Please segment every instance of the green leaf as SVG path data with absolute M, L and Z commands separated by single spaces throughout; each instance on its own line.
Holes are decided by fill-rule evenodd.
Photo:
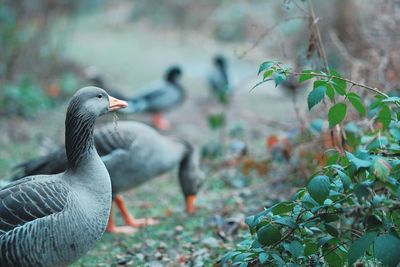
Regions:
M 281 234 L 279 230 L 274 226 L 270 224 L 265 226 L 264 226 L 257 230 L 257 238 L 260 244 L 264 246 L 272 245 L 273 244 L 277 242 L 281 239 Z
M 349 249 L 348 256 L 349 267 L 350 266 L 352 266 L 354 262 L 355 262 L 361 257 L 362 257 L 369 248 L 376 238 L 377 234 L 376 232 L 367 232 L 362 236 L 358 239 L 353 242 Z
M 277 254 L 273 253 L 271 255 L 272 257 L 275 261 L 278 267 L 279 266 L 283 266 L 285 265 L 285 261 Z
M 263 264 L 267 262 L 269 258 L 269 255 L 267 253 L 261 252 L 263 253 L 260 253 L 258 258 L 260 263 Z
M 344 120 L 346 114 L 347 108 L 346 104 L 341 102 L 340 102 L 331 107 L 328 113 L 328 115 L 329 127 L 331 128 L 340 123 Z
M 253 255 L 253 253 L 243 252 L 242 252 L 237 255 L 233 257 L 233 263 L 236 263 L 248 260 L 251 260 Z
M 327 83 L 326 86 L 326 94 L 333 103 L 335 96 L 335 92 L 331 84 Z
M 339 235 L 339 233 L 337 229 L 333 226 L 329 224 L 324 224 L 325 226 L 326 231 L 331 235 L 335 237 L 338 237 Z
M 352 154 L 351 153 L 346 151 L 346 153 L 345 151 L 346 156 L 350 162 L 354 164 L 357 170 L 359 170 L 361 168 L 367 168 L 371 166 L 371 162 L 369 161 L 360 159 L 356 157 Z
M 314 243 L 306 243 L 304 250 L 305 257 L 306 256 L 308 256 L 314 254 L 318 251 L 318 246 Z
M 297 257 L 296 258 L 304 255 L 304 249 L 302 245 L 299 241 L 295 240 L 289 243 L 285 243 L 284 246 L 285 250 L 287 251 L 295 257 Z
M 397 180 L 399 180 L 400 178 L 400 165 L 399 163 L 395 165 L 391 170 L 391 171 L 390 175 Z
M 295 204 L 292 202 L 287 201 L 283 201 L 271 207 L 271 210 L 274 215 L 278 215 L 287 213 L 292 211 Z
M 379 112 L 377 118 L 378 121 L 382 123 L 383 128 L 386 129 L 389 125 L 392 119 L 391 116 L 391 112 L 388 106 L 386 105 L 384 105 Z
M 299 82 L 303 82 L 310 79 L 314 77 L 313 73 L 312 75 L 313 71 L 311 70 L 305 70 L 300 74 L 299 81 Z
M 276 62 L 274 61 L 268 61 L 264 62 L 260 65 L 258 73 L 259 74 L 263 71 L 268 69 L 273 66 Z
M 294 229 L 298 227 L 298 226 L 294 219 L 290 217 L 283 217 L 275 219 L 272 221 L 278 224 L 284 225 Z
M 357 198 L 359 199 L 366 198 L 370 195 L 370 191 L 368 186 L 365 184 L 364 184 L 360 183 L 362 184 L 357 184 L 354 189 L 354 192 Z
M 332 80 L 332 84 L 335 90 L 341 95 L 345 95 L 346 93 L 346 82 L 342 80 L 337 78 L 333 78 Z M 330 74 L 338 77 L 341 77 L 339 73 L 334 70 L 332 70 L 331 69 Z
M 246 217 L 245 222 L 248 226 L 251 229 L 255 227 L 257 222 L 256 217 L 253 215 Z
M 268 78 L 273 74 L 274 70 L 272 69 L 268 69 L 270 70 L 265 71 L 263 75 L 263 78 L 264 80 Z
M 374 174 L 378 179 L 382 181 L 386 181 L 389 175 L 391 170 L 391 166 L 390 165 L 385 159 L 378 157 L 373 162 L 371 167 Z
M 309 110 L 310 110 L 317 104 L 323 100 L 325 94 L 326 88 L 325 86 L 320 86 L 318 87 L 313 89 L 309 94 L 307 98 L 308 106 Z
M 338 249 L 332 251 L 327 249 L 325 249 L 324 252 L 324 259 L 328 264 L 329 266 L 334 267 L 340 267 L 344 266 L 342 257 L 340 255 Z
M 350 189 L 352 183 L 350 177 L 342 171 L 340 170 L 336 170 L 342 182 L 344 190 L 346 190 Z
M 224 255 L 221 259 L 220 263 L 222 264 L 220 265 L 223 265 L 229 261 L 230 260 L 237 255 L 241 254 L 241 252 L 237 251 L 231 251 L 224 254 Z
M 277 72 L 279 73 L 275 73 L 273 76 L 275 83 L 275 87 L 276 87 L 283 81 L 287 79 L 285 78 L 287 78 L 285 73 L 281 72 Z
M 330 181 L 328 177 L 324 175 L 319 175 L 314 177 L 313 177 L 307 186 L 307 189 L 312 198 L 320 204 L 324 204 L 323 203 L 328 196 L 329 194 Z
M 374 249 L 375 257 L 380 260 L 383 264 L 388 266 L 391 267 L 396 267 L 400 262 L 400 255 L 399 251 L 400 245 L 400 239 L 392 235 L 388 234 L 383 234 L 378 237 L 375 241 L 374 245 Z
M 366 112 L 366 110 L 360 98 L 360 96 L 355 93 L 348 93 L 347 96 L 349 100 L 352 105 L 358 112 L 361 117 L 365 116 Z
M 221 114 L 210 115 L 208 118 L 208 122 L 211 129 L 218 129 L 222 127 L 225 123 L 225 118 L 224 114 L 221 113 Z

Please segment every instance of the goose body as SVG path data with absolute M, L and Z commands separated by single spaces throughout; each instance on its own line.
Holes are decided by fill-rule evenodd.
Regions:
M 170 124 L 164 117 L 162 113 L 177 107 L 182 104 L 185 98 L 185 91 L 179 82 L 179 79 L 182 73 L 180 67 L 172 66 L 166 72 L 163 81 L 154 83 L 140 90 L 136 96 L 126 99 L 130 108 L 124 111 L 124 113 L 151 113 L 153 117 L 153 125 L 157 128 L 163 130 L 169 130 Z
M 57 174 L 29 176 L 14 182 L 0 190 L 0 266 L 16 266 L 20 267 L 31 266 L 67 266 L 81 257 L 99 240 L 106 227 L 111 203 L 111 185 L 108 172 L 96 151 L 93 144 L 93 129 L 96 118 L 109 110 L 114 110 L 127 104 L 107 96 L 104 90 L 94 87 L 86 87 L 78 91 L 72 98 L 68 108 L 66 119 L 66 148 L 67 166 L 65 172 Z M 113 100 L 115 106 L 110 105 Z
M 179 168 L 179 182 L 184 196 L 187 202 L 187 208 L 189 212 L 193 212 L 193 207 L 190 199 L 196 195 L 202 183 L 204 177 L 199 168 L 199 161 L 197 153 L 190 144 L 185 141 L 162 135 L 152 128 L 140 122 L 120 121 L 117 126 L 110 124 L 97 128 L 94 132 L 94 140 L 96 148 L 108 171 L 111 177 L 113 198 L 116 198 L 119 193 L 133 188 L 177 167 Z M 38 159 L 25 163 L 20 166 L 24 174 L 55 173 L 66 168 L 66 160 L 65 151 L 61 149 L 53 153 Z
M 169 110 L 181 104 L 184 100 L 185 96 L 185 92 L 183 88 L 178 81 L 181 75 L 181 71 L 179 67 L 172 67 L 166 71 L 163 81 L 155 82 L 139 90 L 138 94 L 132 97 L 127 99 L 127 101 L 129 104 L 129 109 L 122 111 L 125 113 L 133 113 L 150 112 L 148 113 L 163 112 Z

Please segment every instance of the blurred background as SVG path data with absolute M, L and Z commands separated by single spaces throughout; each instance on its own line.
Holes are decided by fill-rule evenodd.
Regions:
M 147 228 L 130 237 L 106 234 L 101 243 L 75 266 L 141 265 L 160 266 L 210 266 L 243 231 L 243 218 L 293 193 L 319 165 L 318 152 L 306 150 L 310 146 L 324 146 L 324 131 L 326 124 L 322 115 L 317 112 L 309 114 L 306 107 L 306 96 L 309 88 L 296 86 L 275 88 L 273 82 L 251 89 L 260 79 L 257 75 L 259 65 L 266 60 L 278 60 L 297 69 L 322 69 L 326 60 L 348 78 L 389 91 L 397 89 L 400 81 L 400 2 L 393 0 L 376 1 L 346 0 L 325 1 L 257 0 L 167 0 L 163 1 L 115 0 L 23 0 L 19 1 L 3 0 L 0 4 L 0 178 L 8 178 L 13 175 L 13 166 L 21 162 L 50 152 L 64 141 L 64 120 L 67 101 L 78 88 L 93 84 L 93 74 L 101 76 L 104 81 L 104 89 L 132 95 L 147 84 L 161 79 L 169 65 L 179 65 L 182 69 L 182 85 L 188 94 L 183 105 L 166 114 L 173 126 L 165 134 L 183 137 L 197 146 L 202 153 L 202 167 L 207 173 L 207 180 L 198 201 L 199 213 L 193 217 L 184 214 L 181 197 L 176 183 L 171 183 L 175 175 L 167 175 L 126 194 L 131 209 L 137 214 L 160 217 L 162 224 Z M 225 55 L 233 94 L 228 105 L 211 97 L 207 77 L 214 55 Z M 118 120 L 135 120 L 151 123 L 148 115 L 121 115 Z M 114 121 L 113 115 L 107 115 L 102 121 Z M 319 42 L 324 46 L 326 59 L 321 54 Z M 276 143 L 280 144 L 279 156 L 274 149 Z M 320 142 L 310 142 L 317 137 Z M 315 21 L 320 31 L 315 30 Z M 309 129 L 304 135 L 303 128 Z

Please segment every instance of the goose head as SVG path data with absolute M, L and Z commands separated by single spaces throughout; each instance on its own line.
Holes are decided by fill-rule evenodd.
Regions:
M 196 212 L 196 208 L 194 204 L 197 195 L 200 189 L 203 184 L 206 177 L 204 173 L 200 168 L 199 163 L 199 156 L 197 150 L 193 149 L 192 147 L 188 147 L 189 150 L 187 156 L 183 160 L 179 168 L 179 180 L 182 191 L 185 198 L 186 206 L 186 210 L 189 214 L 193 214 Z
M 96 117 L 100 116 L 110 111 L 114 111 L 123 108 L 127 107 L 127 102 L 120 100 L 108 95 L 106 91 L 100 88 L 91 86 L 89 87 L 85 87 L 77 91 L 72 98 L 69 107 L 68 114 L 72 111 L 80 113 L 84 113 Z
M 172 83 L 176 83 L 178 80 L 182 75 L 182 71 L 180 67 L 178 66 L 173 66 L 169 68 L 168 68 L 165 74 L 165 80 Z
M 221 69 L 225 69 L 226 67 L 227 62 L 225 57 L 221 55 L 218 55 L 213 58 L 213 63 L 217 68 Z

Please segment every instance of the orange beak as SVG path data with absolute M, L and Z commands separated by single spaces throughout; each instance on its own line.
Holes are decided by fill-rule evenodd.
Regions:
M 195 214 L 196 212 L 196 208 L 194 204 L 195 200 L 196 200 L 196 196 L 194 195 L 190 195 L 186 197 L 186 211 L 190 214 Z
M 123 108 L 127 107 L 128 105 L 126 101 L 120 100 L 111 96 L 109 96 L 109 110 L 110 112 L 113 111 Z

